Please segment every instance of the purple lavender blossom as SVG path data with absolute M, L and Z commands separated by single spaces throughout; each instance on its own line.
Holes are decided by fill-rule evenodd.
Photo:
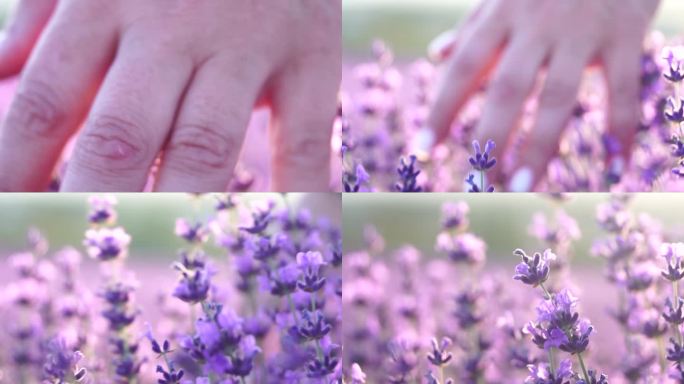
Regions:
M 323 256 L 318 252 L 302 252 L 297 254 L 297 263 L 302 272 L 301 277 L 297 283 L 297 286 L 302 290 L 308 292 L 315 292 L 320 290 L 324 286 L 326 279 L 321 273 L 322 267 L 327 264 L 323 261 Z
M 395 190 L 399 192 L 422 192 L 422 187 L 418 186 L 417 178 L 421 171 L 417 168 L 416 163 L 417 159 L 415 155 L 411 155 L 408 159 L 401 158 L 399 167 L 397 170 L 399 177 L 399 182 L 395 186 Z
M 680 46 L 675 47 L 666 47 L 663 51 L 662 56 L 666 61 L 668 65 L 667 71 L 663 74 L 665 78 L 669 81 L 674 83 L 678 83 L 684 80 L 684 48 Z
M 117 218 L 117 214 L 114 208 L 117 204 L 117 200 L 113 195 L 97 196 L 98 195 L 89 197 L 88 201 L 90 208 L 88 215 L 88 219 L 90 223 L 100 225 L 116 222 Z
M 513 278 L 534 287 L 541 285 L 548 279 L 550 270 L 550 262 L 556 259 L 556 255 L 549 249 L 547 249 L 541 254 L 537 252 L 531 257 L 527 255 L 522 249 L 515 249 L 514 254 L 522 258 L 522 262 L 517 265 L 515 269 L 516 273 Z
M 470 233 L 465 233 L 457 235 L 452 235 L 447 233 L 443 233 L 438 236 L 437 240 L 436 251 L 446 253 L 451 260 L 458 263 L 462 262 L 473 265 L 483 263 L 486 257 L 486 245 L 482 239 Z
M 123 228 L 118 227 L 116 228 L 107 228 L 91 229 L 86 232 L 85 237 L 84 244 L 90 257 L 104 261 L 120 258 L 125 258 L 127 255 L 127 249 L 132 238 L 127 234 Z
M 447 351 L 452 344 L 452 340 L 447 337 L 443 337 L 439 343 L 435 338 L 431 340 L 432 350 L 428 355 L 428 359 L 430 362 L 432 364 L 439 367 L 446 365 L 452 358 L 452 354 Z
M 252 215 L 252 224 L 247 227 L 240 227 L 240 229 L 248 233 L 255 235 L 264 234 L 269 225 L 274 219 L 273 210 L 275 206 L 273 202 L 269 201 L 266 205 L 253 210 Z
M 201 302 L 206 300 L 211 284 L 209 272 L 205 269 L 186 270 L 186 269 L 181 271 L 183 276 L 181 280 L 174 290 L 173 295 L 183 301 L 192 304 Z
M 667 271 L 661 272 L 664 277 L 672 282 L 676 282 L 684 278 L 684 263 L 682 259 L 684 255 L 684 243 L 672 243 L 668 244 L 663 244 L 660 249 L 661 256 L 665 257 L 667 264 Z
M 297 286 L 297 282 L 301 274 L 301 272 L 297 266 L 292 264 L 288 264 L 273 271 L 270 277 L 270 290 L 272 294 L 279 296 L 285 296 L 294 292 Z
M 474 154 L 468 160 L 474 170 L 483 172 L 488 170 L 494 167 L 496 163 L 496 159 L 491 156 L 491 152 L 496 146 L 492 140 L 488 140 L 486 143 L 484 153 L 481 149 L 480 144 L 476 139 L 472 143 Z
M 528 377 L 524 380 L 526 384 L 567 384 L 574 374 L 572 370 L 572 363 L 570 359 L 565 359 L 561 361 L 557 370 L 553 372 L 548 364 L 530 365 L 527 367 L 530 373 Z
M 207 241 L 209 233 L 208 229 L 201 223 L 192 224 L 185 219 L 180 218 L 176 220 L 175 229 L 175 234 L 190 243 L 203 243 Z
M 360 192 L 363 186 L 370 181 L 370 177 L 363 164 L 357 164 L 353 175 L 345 173 L 344 178 L 343 176 L 344 191 L 348 193 L 353 192 Z
M 85 378 L 87 372 L 85 368 L 80 368 L 76 365 L 83 359 L 83 355 L 80 351 L 75 351 L 68 347 L 64 339 L 56 338 L 50 341 L 47 346 L 46 359 L 43 368 L 45 379 L 52 383 L 69 383 L 73 381 L 80 382 Z
M 469 208 L 465 202 L 459 202 L 457 203 L 447 203 L 442 206 L 442 227 L 447 230 L 462 230 L 467 228 L 469 224 L 467 214 L 468 216 Z

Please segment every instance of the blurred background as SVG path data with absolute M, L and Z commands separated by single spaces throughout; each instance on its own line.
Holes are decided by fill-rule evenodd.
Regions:
M 582 232 L 582 239 L 572 244 L 574 260 L 579 263 L 604 262 L 590 256 L 589 250 L 594 241 L 606 234 L 596 224 L 596 205 L 609 200 L 610 194 L 596 193 L 567 194 L 567 201 L 561 202 L 541 194 L 451 194 L 344 194 L 343 199 L 343 241 L 345 253 L 364 248 L 363 230 L 366 225 L 373 224 L 384 237 L 387 251 L 409 243 L 429 255 L 434 255 L 435 239 L 441 227 L 441 207 L 444 202 L 466 201 L 470 207 L 470 231 L 486 241 L 488 247 L 487 258 L 496 262 L 513 263 L 519 260 L 511 254 L 516 247 L 531 251 L 541 250 L 539 242 L 527 233 L 535 212 L 544 212 L 549 219 L 559 205 L 576 220 Z M 633 212 L 649 214 L 662 223 L 666 234 L 673 234 L 674 240 L 681 242 L 684 238 L 684 220 L 679 207 L 684 206 L 684 195 L 673 194 L 645 193 L 636 194 L 630 206 Z
M 12 194 L 2 193 L 0 197 L 0 260 L 12 253 L 26 249 L 26 235 L 29 228 L 36 227 L 49 239 L 51 251 L 55 251 L 64 246 L 71 246 L 83 251 L 82 243 L 85 230 L 89 227 L 87 220 L 89 194 Z M 174 235 L 175 220 L 180 217 L 191 219 L 207 220 L 213 213 L 217 201 L 214 195 L 197 196 L 185 194 L 137 194 L 114 194 L 117 199 L 118 222 L 132 237 L 130 256 L 132 262 L 142 259 L 159 260 L 176 260 L 177 250 L 185 244 Z M 295 207 L 303 207 L 309 209 L 314 217 L 319 218 L 326 217 L 338 223 L 340 212 L 340 199 L 338 194 L 287 194 L 288 205 Z M 244 203 L 247 208 L 260 201 L 273 200 L 283 208 L 284 198 L 282 194 L 251 193 L 237 194 L 238 201 Z M 208 247 L 215 255 L 222 255 L 226 252 L 213 249 L 211 241 Z
M 344 55 L 346 60 L 357 58 L 368 58 L 371 42 L 377 38 L 385 40 L 394 49 L 396 56 L 412 58 L 425 56 L 427 46 L 434 37 L 458 24 L 480 0 L 343 0 L 343 33 Z M 684 33 L 684 0 L 662 0 L 662 5 L 653 27 L 671 36 Z

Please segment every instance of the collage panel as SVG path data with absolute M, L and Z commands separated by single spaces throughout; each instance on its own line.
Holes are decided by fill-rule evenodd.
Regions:
M 341 200 L 339 194 L 235 194 L 231 195 L 137 194 L 95 195 L 79 194 L 19 195 L 0 194 L 0 258 L 3 264 L 0 280 L 0 310 L 4 316 L 0 329 L 0 383 L 25 384 L 152 384 L 188 384 L 333 383 L 341 376 Z
M 339 192 L 341 185 L 339 156 L 332 149 L 337 140 L 333 141 L 341 73 L 341 0 L 321 1 L 297 0 L 208 0 L 198 1 L 176 0 L 1 0 L 0 5 L 0 133 L 0 191 L 17 192 L 61 191 L 66 192 Z
M 344 372 L 348 383 L 535 383 L 682 383 L 684 372 L 681 364 L 682 332 L 682 302 L 681 291 L 684 221 L 672 207 L 683 203 L 680 194 L 637 194 L 631 195 L 571 194 L 560 197 L 537 194 L 416 194 L 410 195 L 348 194 L 343 197 L 344 286 L 343 305 Z
M 345 191 L 394 192 L 519 192 L 680 191 L 682 187 L 682 106 L 680 91 L 683 72 L 681 38 L 684 33 L 684 4 L 678 0 L 589 0 L 567 1 L 505 0 L 345 0 L 343 4 L 343 64 L 342 101 L 345 121 L 342 136 Z

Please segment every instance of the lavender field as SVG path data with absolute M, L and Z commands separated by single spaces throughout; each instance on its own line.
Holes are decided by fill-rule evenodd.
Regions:
M 589 63 L 577 76 L 578 84 L 567 84 L 573 97 L 562 108 L 544 110 L 543 100 L 547 68 L 540 69 L 539 79 L 523 86 L 525 90 L 493 101 L 488 95 L 503 72 L 518 80 L 523 74 L 498 68 L 496 63 L 474 59 L 472 65 L 487 75 L 473 84 L 466 98 L 446 103 L 438 97 L 449 89 L 466 89 L 471 80 L 466 74 L 449 71 L 454 45 L 449 46 L 441 33 L 462 25 L 477 3 L 470 1 L 445 2 L 440 0 L 421 2 L 408 0 L 394 3 L 379 1 L 348 3 L 344 29 L 345 55 L 342 101 L 345 115 L 342 130 L 343 183 L 346 191 L 425 191 L 429 192 L 498 191 L 580 192 L 585 191 L 682 191 L 682 182 L 680 78 L 681 66 L 682 4 L 675 1 L 663 1 L 644 39 L 640 60 L 640 73 L 616 83 L 639 79 L 639 105 L 632 105 L 629 110 L 612 110 L 611 99 L 621 92 L 611 85 L 610 69 Z M 536 165 L 534 184 L 519 190 L 515 170 L 534 156 L 535 152 L 553 154 Z M 611 123 L 611 117 L 620 114 L 641 115 L 635 134 L 622 132 L 633 127 Z M 433 118 L 454 112 L 449 108 L 457 108 L 455 117 L 448 127 L 440 127 L 436 144 Z M 484 169 L 472 163 L 478 154 L 495 156 L 497 161 Z M 540 123 L 538 116 L 549 116 L 557 109 L 567 111 L 567 118 Z M 488 151 L 485 147 L 490 136 L 482 137 L 482 125 L 487 125 L 488 133 L 498 132 Z M 461 45 L 472 45 L 470 52 L 477 52 L 477 44 L 460 40 Z M 470 39 L 482 40 L 489 36 L 484 28 L 481 34 Z M 528 65 L 519 56 L 517 65 L 524 69 Z M 459 41 L 457 27 L 449 39 Z M 513 115 L 515 119 L 493 117 L 500 113 L 504 116 Z M 498 118 L 502 126 L 491 126 Z M 481 150 L 473 146 L 476 139 Z
M 387 197 L 345 195 L 345 244 L 343 313 L 344 369 L 351 383 L 672 383 L 682 382 L 681 349 L 681 313 L 684 300 L 679 296 L 682 267 L 681 217 L 666 210 L 682 201 L 677 195 L 647 195 L 619 196 L 575 194 L 560 199 L 538 195 L 521 195 L 516 205 L 490 196 L 484 200 L 471 195 L 435 194 L 402 199 L 394 210 L 370 208 Z M 572 215 L 589 211 L 590 217 Z M 495 210 L 485 208 L 493 203 Z
M 44 209 L 45 196 L 1 197 L 0 203 L 19 228 L 30 221 L 45 228 L 30 227 L 23 243 L 6 235 L 18 229 L 0 226 L 0 241 L 5 268 L 2 273 L 3 348 L 0 354 L 0 382 L 15 383 L 330 383 L 340 378 L 341 322 L 341 235 L 339 227 L 339 195 L 241 195 L 167 196 L 158 200 L 140 195 L 99 196 L 75 195 L 53 199 L 49 209 Z M 56 219 L 67 239 L 80 234 L 79 240 L 66 246 L 51 246 Z M 121 225 L 134 220 L 146 213 L 164 219 L 180 213 L 174 220 L 148 223 L 147 227 Z M 65 212 L 61 220 L 45 213 L 61 209 Z

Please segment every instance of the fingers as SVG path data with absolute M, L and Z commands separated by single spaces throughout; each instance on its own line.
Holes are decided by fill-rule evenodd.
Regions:
M 310 77 L 299 70 L 295 73 L 286 74 L 276 85 L 273 101 L 272 152 L 272 191 L 299 191 L 308 192 L 329 191 L 330 184 L 331 135 L 337 108 L 337 92 L 341 70 L 335 70 L 335 66 L 327 65 L 324 72 Z
M 192 75 L 193 62 L 182 55 L 163 48 L 164 44 L 157 44 L 132 33 L 125 37 L 119 48 L 119 52 L 98 94 L 83 132 L 78 139 L 73 155 L 69 162 L 62 187 L 62 191 L 141 191 L 146 183 L 150 169 L 173 123 L 173 114 L 180 102 L 182 94 Z
M 253 62 L 246 66 L 244 61 L 236 61 L 229 58 L 214 58 L 207 62 L 198 70 L 186 95 L 169 142 L 165 149 L 156 189 L 161 192 L 214 192 L 226 190 L 238 159 L 251 113 L 255 103 L 265 75 L 265 71 L 255 70 Z
M 480 15 L 484 6 L 489 1 L 485 0 L 478 4 L 476 8 L 469 15 L 458 28 L 445 31 L 432 40 L 428 47 L 428 57 L 434 61 L 439 63 L 447 59 L 452 53 L 458 42 L 459 32 L 468 28 Z
M 80 10 L 65 6 L 56 16 L 61 22 L 51 22 L 27 65 L 0 132 L 0 190 L 23 191 L 36 191 L 45 190 L 52 172 L 65 144 L 83 119 L 93 94 L 113 54 L 116 38 L 114 28 L 105 21 L 96 21 L 78 20 L 76 15 Z M 38 4 L 43 2 L 25 1 L 24 3 Z
M 9 27 L 5 29 L 0 45 L 0 78 L 4 78 L 18 74 L 29 56 L 44 27 L 53 11 L 56 4 L 56 0 L 23 0 L 18 3 L 16 11 L 9 23 Z
M 540 70 L 547 56 L 547 47 L 536 40 L 522 37 L 514 40 L 507 48 L 487 88 L 485 104 L 481 119 L 475 133 L 475 137 L 482 143 L 492 140 L 497 144 L 493 152 L 495 157 L 501 158 L 501 154 L 505 151 L 509 137 L 518 124 L 524 106 L 536 82 Z M 497 167 L 492 170 L 500 172 L 501 167 Z M 498 172 L 494 172 L 495 179 Z
M 520 151 L 518 161 L 515 168 L 511 174 L 509 189 L 515 192 L 526 192 L 532 190 L 543 178 L 546 173 L 548 164 L 557 153 L 560 139 L 570 119 L 577 102 L 577 96 L 584 70 L 590 59 L 589 54 L 584 54 L 578 49 L 566 48 L 553 55 L 550 61 L 542 92 L 539 98 L 539 107 L 536 119 L 532 129 L 526 138 L 525 149 Z
M 641 75 L 640 62 L 641 49 L 639 43 L 631 44 L 625 42 L 614 46 L 608 49 L 603 58 L 604 67 L 608 88 L 609 97 L 608 120 L 608 130 L 612 139 L 616 140 L 617 145 L 613 153 L 608 153 L 609 168 L 619 175 L 630 160 L 632 147 L 641 118 L 640 95 L 641 86 L 640 79 Z
M 452 123 L 461 108 L 470 96 L 477 88 L 481 79 L 487 72 L 495 59 L 499 49 L 505 42 L 507 27 L 503 21 L 497 19 L 498 13 L 494 7 L 484 7 L 480 18 L 473 22 L 472 26 L 464 30 L 459 38 L 452 55 L 447 63 L 447 68 L 443 79 L 438 86 L 435 100 L 428 119 L 429 128 L 433 130 L 437 143 L 447 136 Z M 496 2 L 489 2 L 490 5 Z

